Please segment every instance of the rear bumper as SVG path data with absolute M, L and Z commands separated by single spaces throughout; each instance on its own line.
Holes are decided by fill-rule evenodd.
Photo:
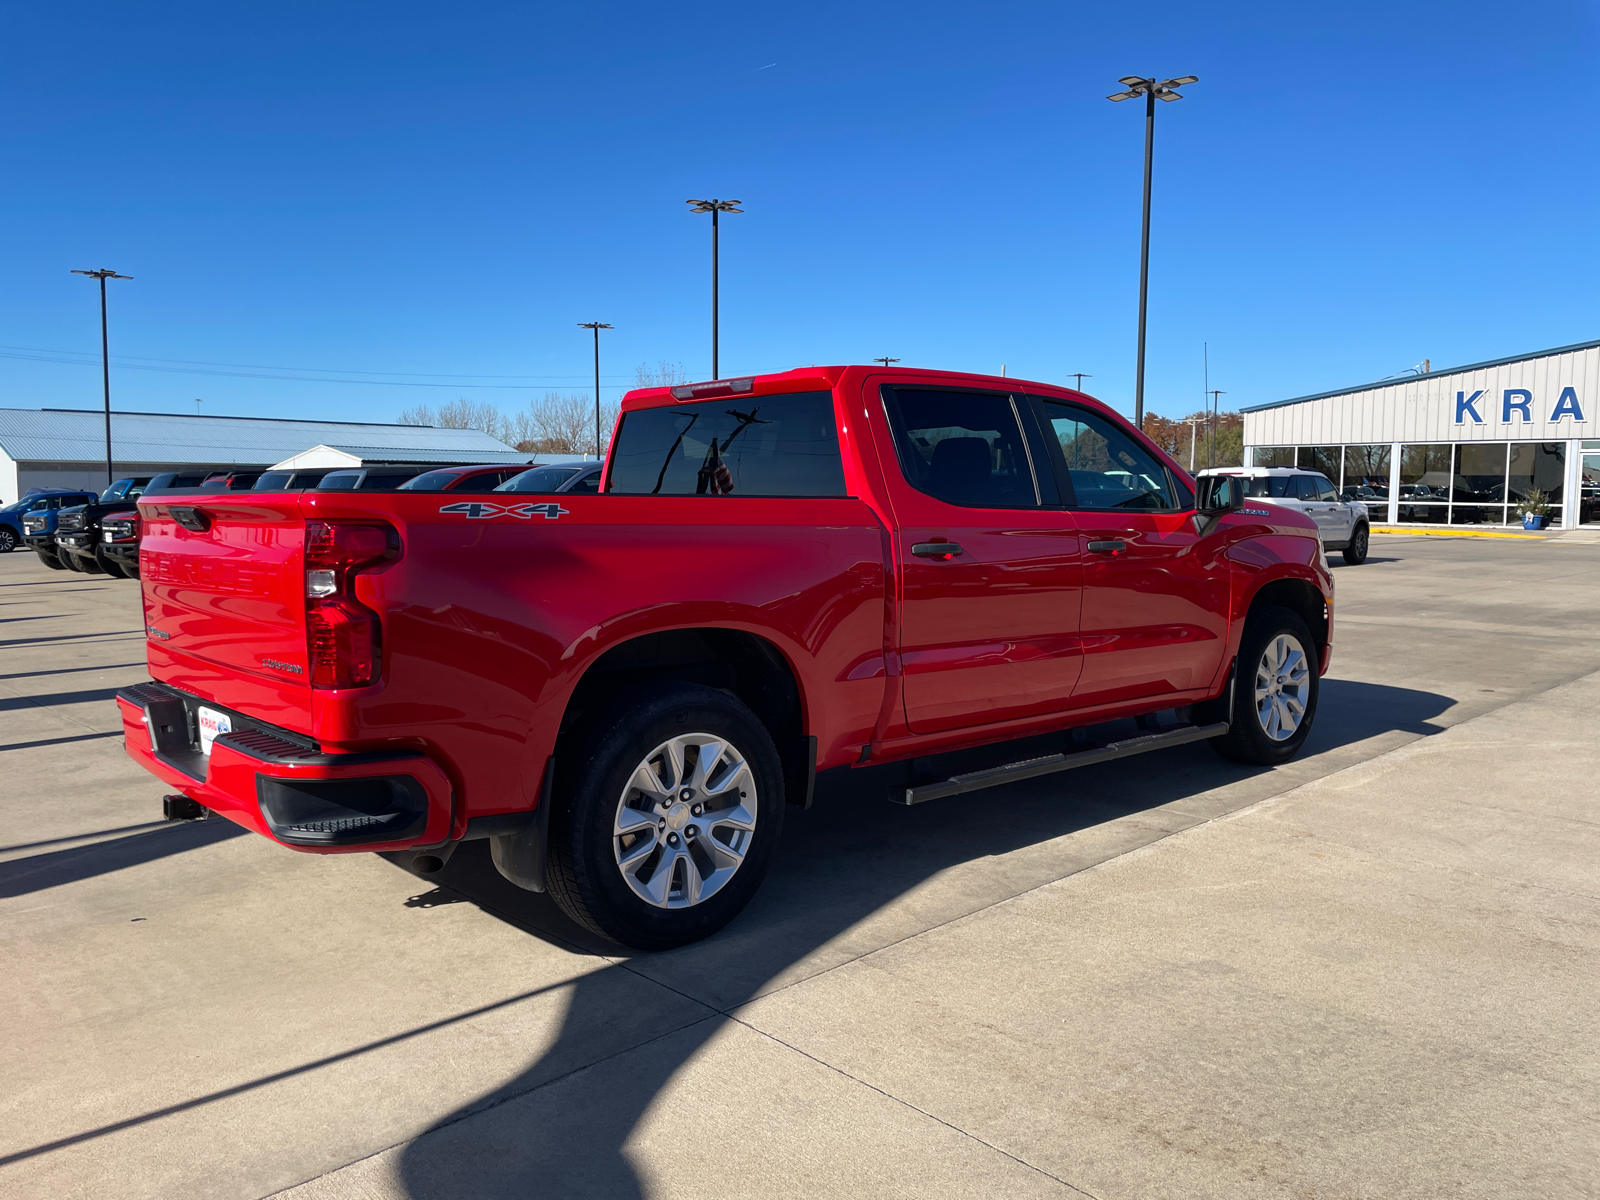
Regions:
M 208 756 L 199 749 L 195 711 L 201 705 L 229 712 L 197 696 L 163 684 L 147 683 L 119 690 L 117 699 L 123 720 L 127 752 L 148 771 L 216 813 L 291 848 L 314 853 L 396 850 L 441 843 L 449 837 L 453 811 L 453 791 L 446 773 L 422 752 L 408 750 L 367 753 L 326 753 L 305 738 L 232 712 L 234 731 L 217 736 Z

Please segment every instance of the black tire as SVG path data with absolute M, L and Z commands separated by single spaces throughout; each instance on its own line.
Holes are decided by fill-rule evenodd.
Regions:
M 116 578 L 128 578 L 120 563 L 106 556 L 96 555 L 96 561 L 106 575 Z
M 547 884 L 552 898 L 575 922 L 604 937 L 641 950 L 664 950 L 699 940 L 721 929 L 745 907 L 762 881 L 780 834 L 785 808 L 781 762 L 769 732 L 741 701 L 713 688 L 684 682 L 650 685 L 624 693 L 609 714 L 593 723 L 574 754 L 559 755 L 548 847 Z M 625 796 L 641 795 L 629 786 L 637 768 L 668 740 L 691 733 L 708 733 L 724 739 L 744 758 L 756 791 L 755 818 L 742 861 L 714 894 L 688 907 L 658 907 L 636 894 L 616 860 L 620 841 L 613 831 Z M 683 849 L 674 852 L 658 841 L 663 853 L 689 854 L 688 827 L 684 826 Z M 685 858 L 682 871 L 694 869 Z
M 1318 649 L 1302 618 L 1291 610 L 1273 605 L 1255 608 L 1248 617 L 1235 670 L 1233 715 L 1228 734 L 1210 740 L 1211 747 L 1231 761 L 1255 765 L 1275 765 L 1292 759 L 1302 747 L 1314 723 L 1320 687 Z M 1276 737 L 1266 728 L 1271 722 L 1263 717 L 1255 702 L 1257 673 L 1269 649 L 1282 636 L 1297 642 L 1306 668 L 1304 681 L 1295 697 L 1303 709 L 1299 724 L 1288 737 Z
M 101 575 L 106 573 L 96 558 L 87 558 L 71 553 L 66 553 L 61 556 L 70 563 L 71 568 L 85 574 Z
M 37 556 L 43 565 L 54 570 L 65 570 L 67 569 L 59 560 L 57 556 L 49 555 L 36 551 Z
M 1356 525 L 1343 551 L 1344 563 L 1353 566 L 1360 565 L 1366 561 L 1369 549 L 1370 531 L 1367 523 L 1363 522 Z
M 8 526 L 0 525 L 0 553 L 9 553 L 16 549 L 18 542 L 17 534 Z
M 62 569 L 78 573 L 83 573 L 83 569 L 74 556 L 63 551 L 57 550 L 56 559 Z

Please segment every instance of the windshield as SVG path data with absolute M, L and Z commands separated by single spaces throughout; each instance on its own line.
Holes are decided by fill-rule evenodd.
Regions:
M 397 490 L 417 490 L 424 491 L 443 490 L 456 480 L 461 473 L 456 470 L 439 470 L 424 473 L 402 483 Z
M 542 466 L 525 471 L 507 480 L 494 490 L 500 491 L 540 493 L 555 493 L 560 486 L 584 468 L 576 466 Z
M 1252 497 L 1265 498 L 1295 498 L 1294 476 L 1267 476 L 1248 479 L 1248 495 Z

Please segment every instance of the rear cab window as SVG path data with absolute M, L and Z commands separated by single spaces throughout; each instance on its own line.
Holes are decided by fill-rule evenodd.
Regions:
M 625 412 L 614 440 L 607 492 L 614 494 L 782 497 L 844 497 L 846 489 L 831 391 L 771 395 L 746 395 Z

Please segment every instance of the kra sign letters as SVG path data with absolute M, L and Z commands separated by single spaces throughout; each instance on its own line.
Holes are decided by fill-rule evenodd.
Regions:
M 1528 389 L 1512 388 L 1503 391 L 1500 404 L 1499 423 L 1515 423 L 1533 422 L 1532 408 L 1534 401 L 1532 392 Z M 1456 392 L 1454 424 L 1485 424 L 1485 419 L 1479 404 L 1493 416 L 1493 401 L 1486 398 L 1485 389 L 1479 389 L 1469 395 L 1464 391 Z M 1568 417 L 1578 424 L 1587 421 L 1574 387 L 1568 386 L 1562 389 L 1549 414 L 1548 421 L 1553 424 Z

